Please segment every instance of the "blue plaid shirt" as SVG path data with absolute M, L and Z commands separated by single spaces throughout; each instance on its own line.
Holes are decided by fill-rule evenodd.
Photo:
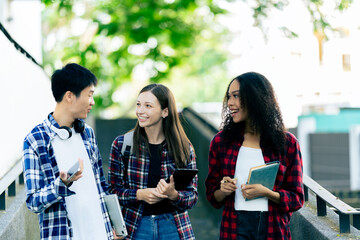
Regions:
M 56 133 L 50 129 L 50 125 L 60 127 L 50 113 L 48 117 L 25 137 L 23 149 L 24 150 L 23 161 L 24 175 L 27 191 L 26 205 L 31 211 L 38 214 L 40 227 L 40 235 L 41 239 L 57 239 L 59 240 L 72 239 L 73 233 L 71 223 L 67 216 L 65 197 L 75 194 L 61 180 L 59 176 L 60 173 L 56 161 L 53 148 L 50 141 L 55 137 Z M 107 186 L 103 172 L 101 158 L 93 130 L 87 124 L 81 136 L 90 159 L 101 201 L 101 207 L 108 239 L 113 239 L 112 229 L 104 200 L 104 194 L 106 196 Z

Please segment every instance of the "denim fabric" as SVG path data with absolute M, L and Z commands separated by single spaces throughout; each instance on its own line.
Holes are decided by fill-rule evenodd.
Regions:
M 179 234 L 176 225 L 174 218 L 172 214 L 169 213 L 167 214 L 144 216 L 143 215 L 141 219 L 135 234 L 135 239 L 138 240 L 180 240 Z
M 266 240 L 267 238 L 268 226 L 268 212 L 252 211 L 236 211 L 237 235 L 237 240 Z

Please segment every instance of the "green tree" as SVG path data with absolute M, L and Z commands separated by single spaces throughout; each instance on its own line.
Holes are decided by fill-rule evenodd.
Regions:
M 99 85 L 96 99 L 98 110 L 109 108 L 125 109 L 120 102 L 114 101 L 114 94 L 122 84 L 132 80 L 137 68 L 144 78 L 148 78 L 152 82 L 163 82 L 170 81 L 172 77 L 182 77 L 187 78 L 189 73 L 193 75 L 206 72 L 210 75 L 214 71 L 213 66 L 219 66 L 225 61 L 224 52 L 216 47 L 210 52 L 206 52 L 205 45 L 211 48 L 211 42 L 215 42 L 214 35 L 223 33 L 223 28 L 215 34 L 209 23 L 203 19 L 213 17 L 224 12 L 210 1 L 180 0 L 158 0 L 154 1 L 142 0 L 133 1 L 127 0 L 122 1 L 114 0 L 90 1 L 48 1 L 43 1 L 46 5 L 43 15 L 44 21 L 44 42 L 51 51 L 44 53 L 44 62 L 45 68 L 49 74 L 56 68 L 67 62 L 76 62 L 89 68 L 101 80 Z M 212 38 L 204 38 L 204 30 L 208 31 Z M 207 56 L 208 60 L 197 62 L 202 56 Z M 206 93 L 197 100 L 207 100 Z M 194 61 L 194 66 L 189 69 L 185 67 Z M 178 85 L 183 84 L 186 80 L 178 79 Z M 194 100 L 191 96 L 188 100 Z
M 274 9 L 283 10 L 288 4 L 290 0 L 242 0 L 245 2 L 253 9 L 253 17 L 255 21 L 254 25 L 260 28 L 263 32 L 266 38 L 266 30 L 263 26 L 263 21 L 268 18 L 270 12 Z M 315 33 L 320 31 L 323 32 L 326 38 L 328 37 L 327 30 L 329 30 L 328 33 L 337 31 L 337 29 L 334 29 L 328 20 L 328 17 L 324 11 L 325 0 L 303 0 L 304 5 L 307 9 L 311 17 L 313 24 L 313 32 Z M 334 0 L 330 2 L 332 2 L 334 6 L 333 11 L 343 11 L 351 6 L 352 0 Z M 291 30 L 284 27 L 283 30 L 285 35 L 290 38 L 298 36 L 297 33 Z
M 325 0 L 303 0 L 304 4 L 310 15 L 313 25 L 313 32 L 318 41 L 319 49 L 319 61 L 322 62 L 323 46 L 323 42 L 329 39 L 329 35 L 333 35 L 335 33 L 340 32 L 343 30 L 334 28 L 329 21 L 327 14 L 324 8 Z M 288 4 L 290 0 L 243 0 L 253 7 L 252 8 L 254 13 L 253 16 L 255 20 L 255 26 L 259 27 L 262 31 L 266 39 L 267 30 L 263 25 L 263 21 L 268 18 L 268 14 L 273 9 L 283 10 Z M 333 6 L 332 13 L 337 11 L 341 12 L 349 8 L 354 0 L 334 0 L 332 1 L 327 1 L 327 3 L 331 2 Z M 285 36 L 289 38 L 295 38 L 299 35 L 294 31 L 285 27 L 282 27 L 282 30 Z
M 229 35 L 225 27 L 220 25 L 215 21 L 217 16 L 227 12 L 219 7 L 221 1 L 233 2 L 237 0 L 100 0 L 85 0 L 81 1 L 69 0 L 42 0 L 46 7 L 43 12 L 44 54 L 44 64 L 46 71 L 50 74 L 56 68 L 60 67 L 67 62 L 76 62 L 85 66 L 94 72 L 100 80 L 97 90 L 95 110 L 97 114 L 110 110 L 117 113 L 112 117 L 128 114 L 134 107 L 129 101 L 133 101 L 136 96 L 126 97 L 129 92 L 124 86 L 130 82 L 138 81 L 138 86 L 142 86 L 148 82 L 162 82 L 170 86 L 179 102 L 186 106 L 193 102 L 214 101 L 221 101 L 226 85 L 222 79 L 230 79 L 226 72 L 227 50 L 223 48 L 229 40 Z M 338 31 L 332 27 L 323 11 L 324 0 L 303 0 L 305 6 L 308 10 L 313 22 L 313 31 L 319 42 L 319 48 L 321 52 L 322 43 L 330 33 Z M 253 11 L 254 25 L 261 29 L 266 40 L 267 28 L 262 24 L 272 10 L 283 10 L 287 5 L 289 0 L 243 0 Z M 334 6 L 334 11 L 342 11 L 350 7 L 352 0 L 333 0 Z M 290 38 L 299 37 L 295 30 L 282 27 L 284 35 Z

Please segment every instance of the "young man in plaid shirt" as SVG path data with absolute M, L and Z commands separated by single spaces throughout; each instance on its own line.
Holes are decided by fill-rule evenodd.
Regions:
M 98 80 L 88 69 L 76 64 L 68 64 L 60 70 L 56 70 L 52 76 L 51 81 L 52 92 L 57 103 L 54 112 L 50 113 L 45 120 L 34 128 L 26 137 L 24 141 L 24 148 L 23 163 L 27 194 L 26 204 L 31 211 L 38 214 L 40 227 L 40 239 L 114 239 L 112 229 L 104 200 L 107 188 L 103 172 L 101 159 L 93 129 L 83 122 L 94 104 L 93 93 Z M 77 161 L 79 165 L 78 170 L 71 178 L 68 171 Z

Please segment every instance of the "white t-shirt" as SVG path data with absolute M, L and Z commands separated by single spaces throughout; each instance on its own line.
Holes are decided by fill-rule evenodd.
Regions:
M 256 211 L 268 211 L 268 199 L 265 197 L 258 198 L 246 201 L 242 194 L 241 189 L 241 184 L 246 184 L 250 168 L 264 164 L 265 164 L 261 149 L 257 149 L 248 147 L 241 146 L 237 158 L 235 173 L 235 177 L 237 178 L 237 189 L 235 193 L 235 210 Z
M 84 167 L 82 177 L 70 186 L 70 190 L 74 191 L 76 194 L 65 198 L 66 206 L 69 218 L 72 224 L 74 240 L 93 239 L 107 239 L 107 234 L 104 219 L 102 214 L 100 196 L 97 187 L 94 174 L 90 160 L 83 141 L 80 134 L 75 132 L 72 127 L 72 135 L 69 139 L 63 140 L 56 136 L 51 143 L 53 147 L 59 171 L 67 172 L 70 167 L 80 158 L 84 160 Z

